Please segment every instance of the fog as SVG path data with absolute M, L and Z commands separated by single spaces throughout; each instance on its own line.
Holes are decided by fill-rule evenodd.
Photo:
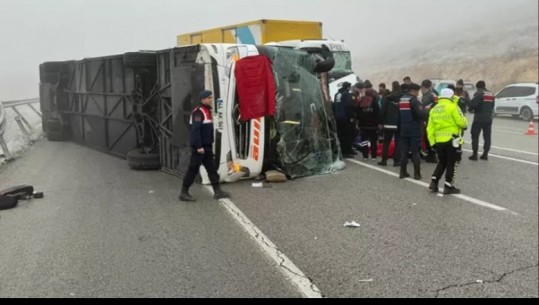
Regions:
M 450 39 L 452 29 L 470 27 L 469 31 L 479 28 L 489 28 L 503 20 L 522 13 L 537 19 L 538 0 L 404 0 L 335 0 L 331 1 L 309 0 L 273 0 L 269 1 L 247 0 L 219 1 L 151 0 L 0 0 L 0 100 L 38 97 L 39 64 L 48 61 L 59 61 L 124 53 L 129 51 L 166 49 L 175 46 L 177 34 L 190 32 L 260 19 L 277 19 L 315 21 L 323 21 L 325 38 L 343 39 L 350 45 L 354 58 L 359 58 L 392 48 L 406 48 L 414 44 L 428 43 L 427 38 Z

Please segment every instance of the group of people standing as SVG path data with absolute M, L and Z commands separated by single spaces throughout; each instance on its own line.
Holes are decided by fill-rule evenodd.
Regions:
M 387 90 L 385 84 L 380 84 L 378 92 L 374 90 L 371 81 L 360 82 L 355 84 L 344 83 L 334 100 L 334 108 L 339 138 L 344 158 L 354 158 L 358 153 L 354 151 L 354 147 L 361 152 L 365 160 L 378 159 L 378 136 L 383 136 L 382 160 L 377 165 L 387 166 L 390 145 L 394 142 L 395 148 L 393 158 L 395 167 L 400 167 L 400 179 L 411 177 L 407 168 L 408 160 L 412 159 L 414 173 L 413 178 L 421 181 L 421 160 L 422 156 L 427 162 L 438 164 L 431 180 L 430 189 L 434 192 L 439 192 L 439 183 L 445 171 L 444 194 L 457 194 L 461 191 L 455 187 L 455 174 L 462 157 L 463 136 L 469 125 L 465 115 L 469 110 L 475 114 L 472 130 L 473 154 L 469 159 L 473 161 L 478 161 L 479 137 L 482 131 L 485 143 L 484 152 L 480 159 L 487 160 L 491 144 L 491 137 L 495 98 L 493 94 L 487 90 L 485 81 L 477 82 L 477 92 L 472 99 L 464 88 L 464 82 L 460 79 L 455 86 L 451 85 L 439 92 L 433 89 L 431 81 L 426 80 L 420 85 L 414 83 L 407 76 L 402 84 L 396 81 L 392 83 L 392 91 Z

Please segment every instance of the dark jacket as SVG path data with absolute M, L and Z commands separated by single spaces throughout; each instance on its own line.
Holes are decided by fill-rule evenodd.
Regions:
M 392 93 L 384 98 L 380 115 L 382 124 L 384 125 L 383 128 L 387 130 L 398 130 L 400 112 L 399 107 L 400 100 L 403 94 L 399 92 L 394 92 L 396 93 Z
M 421 103 L 424 109 L 428 109 L 429 110 L 435 106 L 437 106 L 436 105 L 438 101 L 438 96 L 431 90 L 429 90 L 423 94 L 422 100 Z
M 483 89 L 479 89 L 471 101 L 469 105 L 469 109 L 475 113 L 474 122 L 481 123 L 490 123 L 493 121 L 495 106 L 495 97 L 493 93 L 487 90 Z
M 211 108 L 201 105 L 194 109 L 191 118 L 191 147 L 196 150 L 203 148 L 208 149 L 212 149 L 213 144 L 214 140 L 214 127 L 212 113 Z
M 454 94 L 460 98 L 459 102 L 459 106 L 463 113 L 465 114 L 467 113 L 467 109 L 470 102 L 470 97 L 468 91 L 465 91 L 467 90 L 457 88 L 457 89 Z
M 346 122 L 344 121 L 350 122 L 350 120 L 355 119 L 354 107 L 352 95 L 348 90 L 341 90 L 336 95 L 334 101 L 334 107 L 335 117 L 338 122 Z
M 457 106 L 459 107 L 463 114 L 466 114 L 467 112 L 467 104 L 468 104 L 463 97 L 456 95 L 455 94 L 454 98 L 457 102 Z
M 422 129 L 422 122 L 426 120 L 428 117 L 427 113 L 423 109 L 421 103 L 417 98 L 409 94 L 405 94 L 400 98 L 399 109 L 400 109 L 399 124 L 401 135 L 401 137 L 416 138 L 414 137 L 420 138 Z
M 380 122 L 380 108 L 378 102 L 378 96 L 376 92 L 372 89 L 367 89 L 365 96 L 361 97 L 357 106 L 356 110 L 358 125 L 361 129 L 378 129 Z

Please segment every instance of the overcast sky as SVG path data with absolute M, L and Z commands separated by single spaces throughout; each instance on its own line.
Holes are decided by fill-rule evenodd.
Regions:
M 372 53 L 389 46 L 395 47 L 402 43 L 419 40 L 427 35 L 446 32 L 455 26 L 471 23 L 483 27 L 490 27 L 499 20 L 507 17 L 512 8 L 519 6 L 528 11 L 538 12 L 538 0 L 315 0 L 234 0 L 228 1 L 214 0 L 0 0 L 0 100 L 38 97 L 38 68 L 40 63 L 47 61 L 59 61 L 116 54 L 140 50 L 156 50 L 174 47 L 178 34 L 261 19 L 284 19 L 324 22 L 324 35 L 329 38 L 343 39 L 350 45 L 355 56 Z

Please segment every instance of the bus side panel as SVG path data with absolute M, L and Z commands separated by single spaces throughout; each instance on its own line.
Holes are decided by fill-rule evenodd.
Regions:
M 279 21 L 272 21 L 270 20 L 266 22 L 264 31 L 265 35 L 265 39 L 264 43 L 301 39 L 318 40 L 322 39 L 322 23 L 314 22 L 301 22 Z

